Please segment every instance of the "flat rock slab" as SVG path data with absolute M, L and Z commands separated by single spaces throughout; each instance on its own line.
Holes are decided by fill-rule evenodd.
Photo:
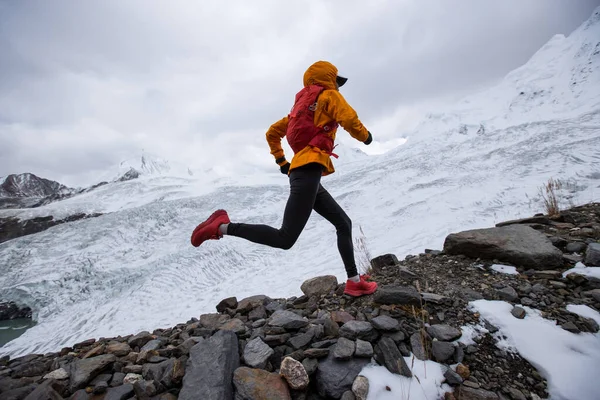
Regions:
M 515 265 L 540 270 L 563 266 L 562 252 L 557 248 L 553 246 L 551 241 L 543 234 L 528 226 L 522 225 L 510 225 L 502 227 L 472 230 L 451 234 L 446 237 L 444 245 L 444 252 L 450 255 L 463 255 L 473 258 L 495 259 Z
M 233 382 L 236 393 L 235 400 L 253 400 L 272 399 L 291 400 L 291 396 L 286 381 L 278 374 L 259 369 L 254 369 L 246 367 L 240 367 L 235 370 L 233 377 Z M 198 396 L 198 400 L 202 399 Z
M 103 370 L 116 361 L 116 356 L 112 354 L 107 355 L 102 355 L 86 359 L 78 360 L 71 364 L 69 373 L 70 377 L 70 388 L 72 392 L 85 387 L 85 385 L 102 372 Z
M 277 310 L 271 317 L 268 321 L 267 325 L 279 327 L 286 329 L 299 329 L 304 327 L 308 325 L 309 321 L 305 318 L 298 315 L 290 311 L 284 310 Z
M 378 288 L 378 289 L 374 297 L 374 303 L 385 304 L 408 305 L 421 306 L 421 295 L 414 287 L 408 286 L 395 286 L 389 285 Z
M 352 389 L 352 384 L 364 366 L 370 363 L 370 360 L 365 358 L 353 358 L 349 360 L 336 360 L 331 352 L 327 358 L 318 364 L 317 373 L 317 385 L 319 394 L 324 397 L 339 398 L 347 391 Z

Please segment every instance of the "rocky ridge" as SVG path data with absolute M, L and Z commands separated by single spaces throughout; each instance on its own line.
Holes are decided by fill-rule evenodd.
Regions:
M 450 235 L 441 251 L 431 250 L 399 260 L 391 253 L 371 260 L 371 277 L 381 285 L 374 295 L 354 298 L 343 295 L 344 286 L 333 276 L 315 277 L 301 284 L 303 296 L 280 299 L 259 295 L 239 300 L 234 297 L 221 300 L 214 313 L 204 314 L 171 328 L 122 337 L 91 339 L 51 354 L 33 354 L 13 359 L 6 357 L 0 360 L 0 398 L 5 399 L 172 399 L 366 399 L 369 381 L 358 374 L 365 365 L 374 362 L 396 374 L 412 376 L 404 357 L 435 360 L 444 366 L 446 383 L 455 389 L 446 393 L 445 399 L 538 399 L 547 397 L 547 382 L 536 368 L 518 355 L 497 348 L 493 334 L 497 329 L 468 308 L 468 302 L 477 299 L 503 300 L 514 305 L 513 316 L 522 319 L 527 312 L 523 306 L 539 309 L 544 315 L 572 333 L 598 332 L 596 322 L 566 311 L 565 304 L 584 304 L 600 310 L 600 280 L 572 273 L 564 277 L 562 273 L 580 261 L 599 266 L 600 204 L 589 204 L 566 211 L 555 217 L 539 215 L 529 219 L 508 221 L 488 230 L 468 231 Z M 460 342 L 463 325 L 483 324 L 489 332 L 473 339 L 475 344 L 466 345 Z M 514 275 L 499 273 L 492 267 L 496 264 L 514 265 L 519 273 Z

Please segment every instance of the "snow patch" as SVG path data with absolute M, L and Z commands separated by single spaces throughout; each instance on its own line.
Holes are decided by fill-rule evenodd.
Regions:
M 517 267 L 499 264 L 495 264 L 491 266 L 491 269 L 497 272 L 498 272 L 510 275 L 518 275 L 519 273 L 516 268 Z
M 482 317 L 497 327 L 500 331 L 493 335 L 502 339 L 497 346 L 509 350 L 517 350 L 520 355 L 534 365 L 548 381 L 548 387 L 551 398 L 557 400 L 580 399 L 595 399 L 600 389 L 600 383 L 597 378 L 597 369 L 600 364 L 600 334 L 574 334 L 564 330 L 553 321 L 545 319 L 541 316 L 541 312 L 525 307 L 527 314 L 524 319 L 518 319 L 511 315 L 512 305 L 502 301 L 477 300 L 469 303 L 472 309 L 480 313 Z M 591 316 L 593 310 L 582 311 Z M 594 312 L 594 318 L 600 318 L 600 314 Z M 574 308 L 581 312 L 580 307 Z
M 595 278 L 600 279 L 600 267 L 588 267 L 579 261 L 575 266 L 575 267 L 563 272 L 563 277 L 565 277 L 571 273 L 576 273 L 583 276 L 587 276 Z
M 404 399 L 417 400 L 427 400 L 443 398 L 444 393 L 452 390 L 447 384 L 443 384 L 444 378 L 445 367 L 433 361 L 423 361 L 419 360 L 415 357 L 403 357 L 413 374 L 413 378 L 409 378 L 389 372 L 385 367 L 372 364 L 365 366 L 359 375 L 365 376 L 369 381 L 369 391 L 367 400 L 400 400 Z M 386 386 L 390 388 L 390 392 L 386 388 Z
M 597 311 L 586 305 L 573 305 L 571 304 L 566 307 L 567 311 L 574 313 L 583 317 L 595 320 L 600 325 L 600 313 Z

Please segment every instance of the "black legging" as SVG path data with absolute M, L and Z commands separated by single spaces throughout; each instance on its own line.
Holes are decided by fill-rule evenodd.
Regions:
M 290 183 L 290 195 L 285 209 L 282 226 L 278 229 L 265 225 L 230 223 L 226 234 L 243 238 L 253 242 L 287 250 L 294 245 L 305 226 L 313 209 L 320 215 L 333 224 L 337 231 L 337 239 L 338 249 L 349 277 L 357 276 L 357 272 L 353 250 L 352 231 L 352 223 L 350 219 L 340 206 L 320 183 L 323 168 L 320 164 L 313 163 L 292 170 L 289 177 Z

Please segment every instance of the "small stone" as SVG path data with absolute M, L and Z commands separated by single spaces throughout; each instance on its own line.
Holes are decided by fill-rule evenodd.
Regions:
M 430 293 L 421 293 L 421 295 L 425 303 L 441 304 L 445 302 L 448 298 L 444 296 L 436 294 Z
M 333 356 L 335 359 L 344 360 L 349 359 L 353 356 L 355 349 L 355 342 L 344 337 L 340 337 L 334 347 L 333 352 Z
M 143 379 L 142 375 L 133 373 L 128 373 L 125 377 L 123 381 L 124 384 L 132 384 L 139 381 L 143 380 Z
M 529 307 L 534 305 L 535 303 L 535 301 L 528 297 L 525 297 L 521 298 L 521 304 Z
M 356 398 L 352 391 L 345 391 L 340 399 L 341 400 L 356 400 Z
M 369 380 L 365 377 L 359 374 L 355 379 L 352 385 L 352 390 L 357 400 L 366 400 L 368 395 L 369 389 Z
M 371 266 L 374 272 L 379 273 L 377 272 L 382 272 L 384 267 L 397 265 L 399 262 L 397 258 L 394 254 L 386 254 L 377 257 L 371 260 Z
M 455 347 L 453 343 L 436 340 L 432 344 L 432 355 L 434 359 L 439 362 L 444 362 L 448 360 L 453 357 L 455 351 Z
M 424 361 L 429 358 L 427 350 L 425 349 L 429 347 L 430 340 L 429 336 L 425 333 L 415 332 L 410 338 L 410 342 L 413 353 L 417 359 Z
M 452 369 L 448 368 L 448 370 L 444 373 L 444 377 L 445 377 L 447 383 L 452 386 L 457 386 L 463 383 L 463 379 L 459 374 L 452 370 Z
M 226 312 L 227 309 L 231 309 L 235 310 L 238 306 L 238 302 L 236 297 L 228 297 L 230 298 L 223 299 L 216 307 L 217 312 L 222 313 Z
M 245 363 L 250 367 L 264 369 L 266 365 L 269 358 L 274 354 L 274 350 L 262 341 L 260 337 L 257 337 L 247 343 L 243 353 L 243 358 Z
M 517 389 L 510 387 L 508 390 L 512 399 L 515 400 L 527 400 L 526 396 L 520 391 Z
M 485 389 L 474 388 L 471 386 L 478 386 L 478 384 L 469 381 L 465 381 L 455 392 L 458 396 L 457 398 L 461 400 L 499 400 L 498 395 L 490 391 L 484 390 Z
M 591 266 L 600 267 L 600 243 L 593 243 L 589 244 L 586 251 L 585 264 L 587 266 Z
M 361 357 L 370 358 L 372 357 L 374 353 L 372 345 L 370 342 L 359 339 L 357 339 L 356 342 L 355 356 L 357 357 Z
M 50 379 L 61 380 L 69 378 L 69 375 L 67 371 L 63 368 L 59 368 L 59 369 L 53 371 L 47 374 L 42 378 L 45 379 Z
M 587 247 L 587 244 L 582 242 L 570 242 L 572 243 L 568 243 L 565 250 L 569 253 L 584 253 Z
M 307 297 L 325 295 L 336 289 L 338 285 L 338 282 L 336 277 L 332 275 L 328 275 L 324 276 L 321 276 L 306 280 L 301 286 L 302 291 Z
M 581 332 L 580 330 L 573 322 L 569 321 L 561 325 L 561 327 L 565 330 L 569 331 L 569 332 L 577 334 Z
M 305 369 L 301 362 L 297 361 L 290 357 L 285 357 L 281 363 L 281 368 L 279 374 L 284 377 L 290 387 L 295 390 L 302 390 L 306 388 L 309 383 L 308 374 Z
M 469 367 L 463 364 L 458 364 L 456 367 L 456 372 L 464 379 L 468 379 L 470 376 L 470 372 Z
M 521 307 L 515 306 L 512 310 L 511 312 L 513 316 L 519 319 L 524 319 L 526 315 L 526 310 Z
M 237 318 L 235 318 L 228 321 L 221 325 L 218 329 L 224 331 L 232 331 L 237 334 L 241 334 L 245 333 L 247 329 L 244 323 L 244 322 Z
M 331 320 L 332 320 L 338 324 L 344 324 L 355 319 L 352 315 L 347 312 L 343 311 L 332 311 L 331 314 Z
M 94 387 L 93 392 L 95 394 L 101 394 L 106 392 L 108 388 L 108 386 L 107 382 L 103 381 L 101 382 L 100 382 Z
M 592 297 L 595 301 L 600 303 L 600 289 L 592 289 L 594 290 L 585 291 L 583 294 L 587 296 Z
M 471 380 L 465 380 L 463 383 L 463 385 L 468 387 L 476 389 L 480 388 L 480 384 Z M 473 379 L 472 377 L 471 379 Z
M 319 358 L 326 357 L 329 353 L 329 348 L 310 348 L 306 350 L 305 349 L 304 353 L 307 358 Z
M 501 300 L 512 302 L 516 301 L 519 297 L 518 298 L 518 294 L 515 289 L 509 286 L 502 289 L 496 291 L 496 293 Z
M 289 344 L 296 350 L 306 347 L 313 339 L 315 334 L 315 327 L 311 328 L 306 332 L 293 337 L 289 340 Z
M 301 362 L 304 367 L 308 375 L 310 376 L 315 372 L 316 372 L 318 365 L 318 361 L 314 358 L 306 358 Z
M 439 340 L 444 341 L 452 341 L 461 337 L 462 335 L 461 330 L 444 324 L 437 324 L 430 326 L 427 330 L 428 334 L 432 337 Z
M 400 323 L 395 319 L 385 315 L 381 315 L 376 317 L 371 320 L 371 324 L 377 329 L 383 331 L 398 331 L 400 328 Z
M 290 311 L 284 310 L 278 310 L 273 313 L 267 324 L 271 326 L 281 327 L 287 330 L 299 329 L 304 327 L 308 325 L 309 321 L 305 318 L 298 315 Z
M 559 289 L 564 289 L 568 286 L 565 283 L 557 281 L 549 281 L 549 284 L 553 287 Z
M 349 339 L 354 340 L 358 338 L 365 340 L 370 341 L 374 340 L 378 335 L 374 329 L 371 323 L 364 321 L 349 321 L 340 328 L 340 336 L 345 337 Z

